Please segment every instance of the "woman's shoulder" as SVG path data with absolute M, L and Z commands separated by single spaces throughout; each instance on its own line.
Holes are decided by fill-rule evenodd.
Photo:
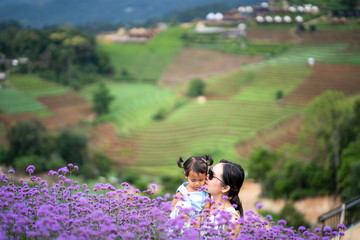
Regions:
M 235 217 L 240 218 L 240 215 L 238 211 L 232 206 L 229 207 L 225 209 L 225 210 L 229 212 Z

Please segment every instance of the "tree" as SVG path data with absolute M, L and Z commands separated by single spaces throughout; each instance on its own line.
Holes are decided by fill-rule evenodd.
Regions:
M 326 91 L 310 103 L 305 110 L 304 123 L 304 131 L 317 137 L 317 140 L 324 142 L 327 150 L 332 152 L 335 165 L 335 169 L 339 169 L 340 163 L 340 145 L 342 136 L 341 134 L 341 130 L 352 118 L 352 113 L 351 105 L 347 102 L 344 94 L 340 92 L 330 91 Z M 336 185 L 338 188 L 339 181 L 339 177 L 336 172 Z
M 94 165 L 98 171 L 101 176 L 106 176 L 111 170 L 112 166 L 112 162 L 111 158 L 110 158 L 103 153 L 101 152 L 95 152 L 92 157 L 91 161 Z
M 287 225 L 289 226 L 293 226 L 296 228 L 303 226 L 309 227 L 310 226 L 309 223 L 307 223 L 304 216 L 305 215 L 298 211 L 297 211 L 291 202 L 286 202 L 286 203 L 279 214 L 279 218 L 281 219 L 285 219 L 287 221 Z
M 109 112 L 110 104 L 114 99 L 114 97 L 110 95 L 110 93 L 108 89 L 104 83 L 99 83 L 98 86 L 97 90 L 94 92 L 93 97 L 93 109 L 98 115 L 102 115 L 107 113 Z
M 283 91 L 282 90 L 278 90 L 276 93 L 276 100 L 278 101 L 282 99 L 283 99 L 284 95 Z
M 269 151 L 268 149 L 261 147 L 257 147 L 252 153 L 250 157 L 249 166 L 248 164 L 249 177 L 251 177 L 258 181 L 262 182 L 266 179 L 266 175 L 270 170 L 274 168 L 275 163 L 277 162 L 280 157 L 279 153 Z
M 358 4 L 358 0 L 342 0 L 340 1 L 342 6 L 343 5 L 344 5 L 346 9 L 351 10 L 357 9 L 356 8 Z
M 200 96 L 204 94 L 205 85 L 204 82 L 200 79 L 193 79 L 192 81 L 191 79 L 190 85 L 188 90 L 187 95 L 191 97 L 195 97 Z
M 87 145 L 87 139 L 85 136 L 78 134 L 65 130 L 59 135 L 58 140 L 58 150 L 62 159 L 63 159 L 68 163 L 72 163 L 82 165 L 87 159 L 87 150 L 88 152 Z
M 42 147 L 46 144 L 47 136 L 46 130 L 42 123 L 35 119 L 28 119 L 26 120 L 17 122 L 9 131 L 7 134 L 7 138 L 9 142 L 10 146 L 9 152 L 10 158 L 13 158 L 26 155 L 43 155 Z
M 340 182 L 340 187 L 342 190 L 342 196 L 345 200 L 349 200 L 352 198 L 357 196 L 360 192 L 360 177 L 359 173 L 360 163 L 360 137 L 355 141 L 350 143 L 346 149 L 342 152 L 341 157 L 341 165 L 339 170 Z

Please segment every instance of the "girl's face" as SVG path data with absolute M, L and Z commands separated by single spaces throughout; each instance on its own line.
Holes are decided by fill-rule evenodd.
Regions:
M 222 194 L 223 187 L 221 182 L 222 180 L 223 168 L 223 164 L 221 163 L 217 164 L 212 168 L 213 174 L 213 178 L 210 180 L 208 177 L 206 183 L 207 191 L 209 194 L 214 195 Z
M 192 190 L 197 191 L 198 191 L 200 187 L 204 185 L 206 180 L 206 174 L 198 173 L 196 173 L 192 171 L 190 171 L 188 176 L 185 175 L 186 180 L 187 178 L 188 184 L 188 185 Z

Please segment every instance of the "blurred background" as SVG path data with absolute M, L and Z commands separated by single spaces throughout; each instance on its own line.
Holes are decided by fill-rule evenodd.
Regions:
M 156 183 L 160 194 L 173 193 L 184 180 L 182 170 L 175 165 L 179 156 L 187 158 L 193 155 L 210 154 L 216 162 L 225 159 L 241 164 L 246 172 L 246 180 L 241 195 L 245 210 L 255 209 L 256 202 L 263 202 L 262 213 L 288 219 L 289 225 L 305 225 L 310 226 L 341 221 L 350 226 L 360 219 L 360 78 L 360 17 L 359 0 L 300 0 L 284 1 L 186 0 L 169 3 L 164 0 L 101 1 L 59 0 L 1 0 L 0 6 L 0 161 L 2 172 L 15 168 L 19 178 L 29 164 L 35 165 L 37 175 L 62 167 L 69 163 L 77 164 L 80 170 L 75 177 L 80 182 L 110 182 L 115 185 L 126 181 L 143 190 Z

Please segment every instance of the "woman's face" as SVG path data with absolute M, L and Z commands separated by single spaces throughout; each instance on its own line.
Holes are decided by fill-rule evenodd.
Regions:
M 214 176 L 210 181 L 207 177 L 206 186 L 209 189 L 206 191 L 212 195 L 222 194 L 222 189 L 223 189 L 221 181 L 224 181 L 222 180 L 223 168 L 223 164 L 221 163 L 217 164 L 212 168 L 213 174 L 214 172 Z

